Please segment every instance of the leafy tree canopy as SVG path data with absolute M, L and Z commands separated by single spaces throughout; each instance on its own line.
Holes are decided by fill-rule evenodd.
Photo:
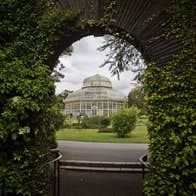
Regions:
M 134 106 L 140 109 L 140 114 L 146 114 L 146 107 L 144 101 L 144 90 L 142 86 L 140 85 L 141 86 L 137 86 L 132 90 L 131 91 L 128 95 L 128 107 L 130 107 Z
M 52 76 L 55 80 L 55 82 L 60 82 L 61 79 L 64 78 L 64 75 L 61 70 L 66 67 L 61 63 L 60 64 L 59 58 L 56 62 L 54 69 L 51 75 L 52 75 Z M 73 51 L 73 47 L 72 45 L 70 46 L 69 47 L 64 49 L 65 50 L 61 53 L 60 57 L 64 56 L 64 55 L 68 56 L 72 56 L 71 55 Z
M 55 101 L 58 106 L 59 109 L 64 109 L 64 104 L 63 100 L 71 93 L 74 91 L 69 90 L 64 90 L 63 92 L 57 95 L 56 96 L 56 101 Z
M 116 37 L 109 35 L 107 35 L 103 37 L 105 40 L 103 44 L 98 50 L 103 51 L 105 50 L 108 51 L 107 58 L 105 62 L 100 66 L 102 67 L 108 64 L 110 70 L 113 75 L 117 75 L 119 79 L 119 77 L 121 72 L 128 70 L 130 70 L 137 73 L 137 79 L 142 74 L 145 69 L 145 65 L 140 52 L 132 45 L 127 41 L 118 37 Z

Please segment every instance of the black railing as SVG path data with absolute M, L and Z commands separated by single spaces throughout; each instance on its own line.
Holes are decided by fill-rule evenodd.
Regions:
M 148 160 L 148 156 L 149 155 L 145 154 L 143 155 L 139 158 L 139 160 L 142 166 L 142 176 L 144 180 L 145 178 L 145 173 L 153 170 L 151 168 L 149 163 Z M 177 181 L 175 182 L 176 190 L 176 196 L 179 196 L 179 182 Z M 163 176 L 162 179 L 164 181 L 169 182 L 169 179 L 165 176 Z M 170 194 L 166 191 L 165 196 L 166 194 L 166 196 Z M 152 172 L 156 173 L 154 172 L 158 173 L 155 171 Z
M 142 166 L 142 176 L 144 180 L 145 178 L 146 169 L 148 172 L 150 169 L 150 165 L 148 161 L 148 156 L 149 155 L 146 154 L 142 155 L 139 159 L 139 160 Z
M 60 159 L 62 158 L 62 154 L 58 151 L 60 150 L 54 149 L 51 150 L 51 151 L 56 153 L 58 156 L 54 159 L 50 161 L 50 165 L 52 163 L 54 164 L 53 175 L 53 196 L 60 196 Z
M 56 149 L 50 149 L 52 150 L 48 153 L 40 156 L 37 163 L 34 165 L 30 167 L 28 167 L 28 169 L 18 171 L 19 174 L 23 174 L 27 173 L 31 171 L 32 172 L 37 169 L 39 169 L 50 166 L 50 177 L 52 184 L 51 182 L 50 192 L 52 189 L 52 194 L 49 194 L 55 196 L 60 196 L 60 160 L 62 157 L 61 153 Z M 7 192 L 7 186 L 6 182 L 9 177 L 14 177 L 17 175 L 15 174 L 6 174 L 2 176 L 0 176 L 0 196 L 6 196 L 14 195 L 16 194 L 12 193 Z M 52 155 L 56 156 L 54 157 L 50 156 Z M 9 171 L 11 168 L 8 169 L 8 170 Z

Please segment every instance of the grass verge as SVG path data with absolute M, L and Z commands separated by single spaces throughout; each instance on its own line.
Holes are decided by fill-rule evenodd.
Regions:
M 121 143 L 148 143 L 148 139 L 146 126 L 136 126 L 135 130 L 134 130 L 125 138 L 117 138 L 117 136 L 113 133 L 100 133 L 99 134 L 98 129 L 64 129 L 57 131 L 56 136 L 57 140 L 77 141 L 94 142 L 102 142 Z

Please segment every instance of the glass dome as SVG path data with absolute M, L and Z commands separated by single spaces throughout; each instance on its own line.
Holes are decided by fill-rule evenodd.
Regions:
M 123 94 L 118 91 L 112 89 L 112 84 L 110 80 L 106 77 L 105 77 L 98 74 L 95 75 L 84 79 L 82 89 L 81 89 L 70 94 L 67 97 L 64 101 L 65 105 L 65 113 L 68 114 L 72 113 L 74 115 L 79 112 L 85 114 L 89 116 L 99 115 L 101 116 L 103 115 L 108 116 L 112 113 L 125 106 L 126 104 L 126 98 Z
M 83 87 L 81 88 L 92 87 L 103 87 L 112 88 L 112 85 L 110 80 L 106 77 L 102 76 L 98 74 L 95 75 L 90 77 L 89 77 L 85 79 L 84 79 L 83 83 Z
M 125 99 L 125 96 L 118 91 L 112 90 L 114 89 L 109 89 L 106 87 L 92 88 L 94 87 L 87 87 L 89 88 L 84 88 L 80 90 L 74 92 L 68 95 L 68 96 L 65 100 L 65 102 L 81 100 L 101 100 L 99 99 L 106 100 L 118 100 L 120 101 Z

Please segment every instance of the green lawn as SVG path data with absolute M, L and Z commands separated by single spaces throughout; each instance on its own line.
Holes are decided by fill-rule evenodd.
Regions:
M 64 129 L 57 131 L 56 136 L 56 137 L 58 140 L 77 141 L 96 142 L 103 142 L 122 143 L 148 143 L 148 138 L 147 133 L 146 126 L 136 126 L 136 128 L 133 132 L 129 134 L 129 137 L 123 138 L 117 138 L 115 134 L 113 133 L 98 133 L 98 130 L 96 129 Z

